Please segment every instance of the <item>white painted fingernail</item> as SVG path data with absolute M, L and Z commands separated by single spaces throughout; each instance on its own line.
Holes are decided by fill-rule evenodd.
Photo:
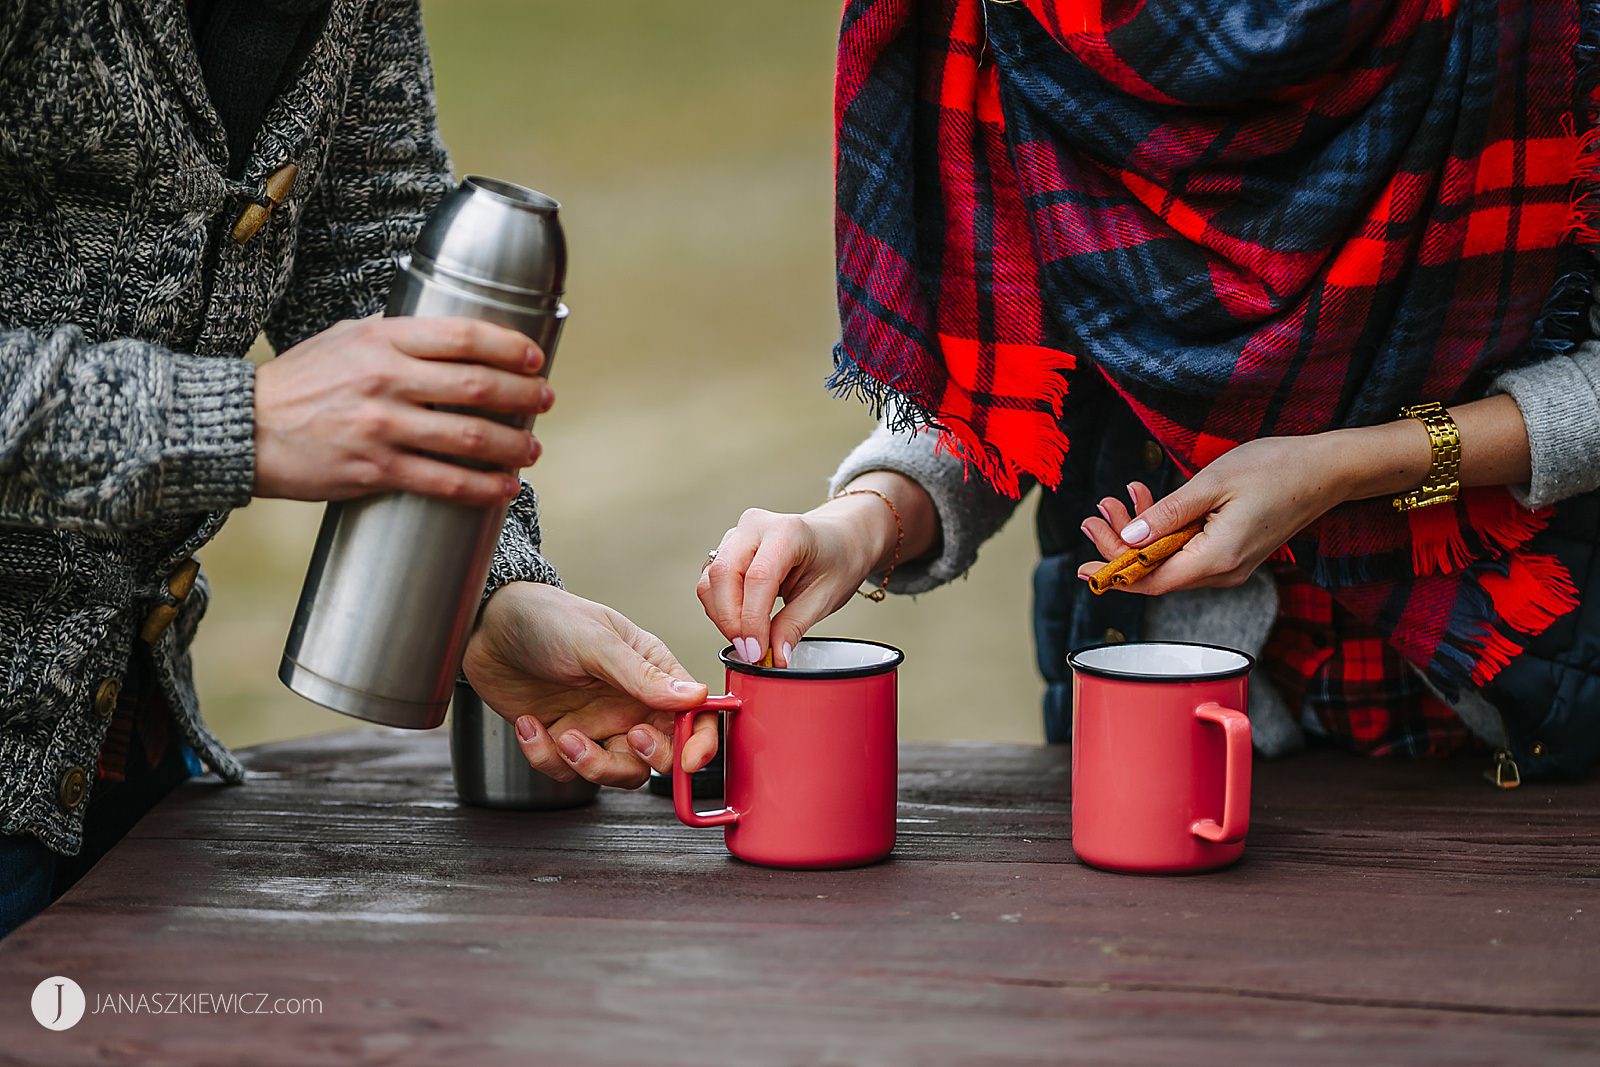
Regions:
M 681 694 L 689 694 L 697 691 L 699 687 L 696 683 L 686 681 L 679 679 L 672 679 L 669 684 L 669 688 L 675 692 Z
M 788 642 L 784 642 L 781 649 L 785 667 L 792 666 L 792 654 L 793 648 L 792 644 Z
M 1121 532 L 1120 537 L 1125 543 L 1133 545 L 1143 541 L 1149 536 L 1150 530 L 1148 523 L 1141 519 L 1136 519 L 1125 527 Z

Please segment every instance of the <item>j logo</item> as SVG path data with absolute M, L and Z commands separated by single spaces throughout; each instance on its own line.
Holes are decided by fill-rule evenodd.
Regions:
M 86 1009 L 86 997 L 80 986 L 70 978 L 55 976 L 47 979 L 38 984 L 33 992 L 31 1006 L 33 1013 L 40 1024 L 48 1029 L 59 1031 L 69 1029 L 80 1021 Z

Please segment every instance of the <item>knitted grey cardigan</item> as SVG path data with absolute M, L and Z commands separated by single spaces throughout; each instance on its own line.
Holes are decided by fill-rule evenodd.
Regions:
M 242 357 L 262 329 L 278 351 L 337 322 L 381 311 L 397 255 L 409 247 L 426 213 L 452 185 L 449 161 L 436 129 L 432 79 L 416 0 L 334 0 L 328 22 L 301 72 L 269 109 L 240 181 L 229 180 L 225 133 L 204 88 L 183 0 L 83 4 L 44 0 L 0 0 L 0 834 L 32 834 L 59 853 L 78 850 L 86 795 L 109 720 L 106 683 L 124 676 L 145 615 L 170 595 L 166 577 L 218 532 L 230 509 L 247 504 L 253 485 L 253 366 Z M 209 595 L 203 578 L 150 650 L 158 683 L 184 737 L 223 779 L 239 781 L 243 770 L 201 722 L 187 652 Z M 536 499 L 526 485 L 510 511 L 490 587 L 515 579 L 559 581 L 539 553 Z M 229 232 L 247 204 L 266 204 L 265 179 L 291 162 L 299 168 L 293 187 L 259 232 L 241 244 Z

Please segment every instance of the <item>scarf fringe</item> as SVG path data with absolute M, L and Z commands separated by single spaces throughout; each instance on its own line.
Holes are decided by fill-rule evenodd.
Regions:
M 925 428 L 936 427 L 925 405 L 867 372 L 843 343 L 837 343 L 833 351 L 833 368 L 824 385 L 834 397 L 841 399 L 855 399 L 866 406 L 873 419 L 895 434 L 909 434 Z
M 1478 648 L 1477 661 L 1472 670 L 1471 679 L 1473 685 L 1480 688 L 1487 684 L 1523 650 L 1523 646 L 1505 635 L 1502 631 L 1492 625 L 1486 628 Z
M 1555 556 L 1543 554 L 1516 554 L 1482 566 L 1460 583 L 1455 618 L 1437 647 L 1429 675 L 1452 700 L 1465 688 L 1485 686 L 1523 650 L 1529 636 L 1544 632 L 1554 622 L 1577 608 L 1580 594 L 1568 572 Z
M 1436 505 L 1411 510 L 1405 514 L 1412 546 L 1412 565 L 1414 573 L 1419 576 L 1436 573 L 1446 573 L 1461 569 L 1474 560 L 1465 539 L 1461 514 L 1464 508 Z
M 1481 543 L 1482 550 L 1497 555 L 1519 548 L 1546 526 L 1552 513 L 1550 509 L 1530 510 L 1521 506 L 1509 492 L 1495 489 L 1468 490 L 1455 507 L 1432 506 L 1406 512 L 1412 543 L 1412 563 L 1416 576 L 1452 572 L 1468 566 L 1479 559 L 1483 553 L 1467 543 L 1466 532 L 1469 528 Z
M 1521 506 L 1509 492 L 1487 488 L 1468 490 L 1454 506 L 1436 505 L 1404 513 L 1411 543 L 1405 558 L 1398 552 L 1366 552 L 1356 555 L 1330 555 L 1325 540 L 1319 544 L 1310 573 L 1318 584 L 1331 590 L 1377 581 L 1392 581 L 1409 574 L 1421 576 L 1459 571 L 1483 560 L 1485 553 L 1497 556 L 1518 549 L 1547 526 L 1552 509 L 1529 510 Z M 1477 545 L 1467 539 L 1469 529 Z
M 1491 601 L 1495 614 L 1509 627 L 1528 635 L 1537 635 L 1578 606 L 1579 592 L 1568 571 L 1555 556 L 1543 554 L 1514 554 L 1506 558 L 1506 574 L 1491 572 L 1482 575 L 1480 583 Z
M 1507 491 L 1496 489 L 1482 489 L 1469 492 L 1465 497 L 1466 521 L 1488 550 L 1498 553 L 1511 551 L 1524 545 L 1547 526 L 1553 514 L 1553 509 L 1547 507 L 1535 510 L 1526 509 Z
M 1458 583 L 1453 616 L 1439 639 L 1431 663 L 1421 664 L 1446 698 L 1453 702 L 1465 691 L 1484 686 L 1516 657 L 1523 647 L 1499 629 L 1490 594 L 1478 583 L 1465 578 Z
M 1073 370 L 1076 360 L 1068 353 L 1051 350 L 1053 358 L 1038 369 L 1047 379 L 1040 385 L 1054 417 L 1040 413 L 1041 432 L 1026 441 L 1011 441 L 1005 454 L 994 444 L 984 441 L 970 425 L 954 418 L 935 420 L 924 403 L 867 372 L 842 342 L 834 346 L 833 367 L 825 385 L 836 398 L 853 398 L 863 403 L 875 419 L 896 435 L 932 430 L 939 434 L 937 452 L 952 455 L 977 471 L 998 491 L 1013 499 L 1021 496 L 1021 474 L 1030 474 L 1049 489 L 1059 485 L 1071 441 L 1059 424 L 1069 387 L 1063 372 Z

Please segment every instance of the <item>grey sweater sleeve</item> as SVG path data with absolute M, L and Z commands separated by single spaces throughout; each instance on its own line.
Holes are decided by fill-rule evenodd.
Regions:
M 242 358 L 189 356 L 135 339 L 90 343 L 76 325 L 44 331 L 0 327 L 0 522 L 34 527 L 127 528 L 165 517 L 229 509 L 249 502 L 254 479 L 254 366 Z
M 484 601 L 505 584 L 515 581 L 530 581 L 565 588 L 556 568 L 542 555 L 542 537 L 540 529 L 538 499 L 532 487 L 524 481 L 519 495 L 511 502 L 483 596 Z
M 1567 354 L 1555 355 L 1540 362 L 1499 375 L 1491 390 L 1512 395 L 1525 420 L 1531 455 L 1531 483 L 1511 490 L 1520 502 L 1531 508 L 1543 507 L 1576 494 L 1600 488 L 1600 342 L 1589 341 Z
M 896 434 L 880 427 L 845 458 L 831 479 L 830 496 L 860 475 L 875 470 L 895 471 L 918 483 L 930 494 L 940 521 L 941 547 L 937 557 L 903 563 L 894 570 L 889 587 L 891 592 L 909 594 L 928 591 L 964 575 L 975 563 L 980 547 L 1004 525 L 1021 501 L 996 492 L 979 473 L 969 472 L 957 457 L 938 453 L 934 433 Z M 1024 484 L 1024 496 L 1032 482 Z

